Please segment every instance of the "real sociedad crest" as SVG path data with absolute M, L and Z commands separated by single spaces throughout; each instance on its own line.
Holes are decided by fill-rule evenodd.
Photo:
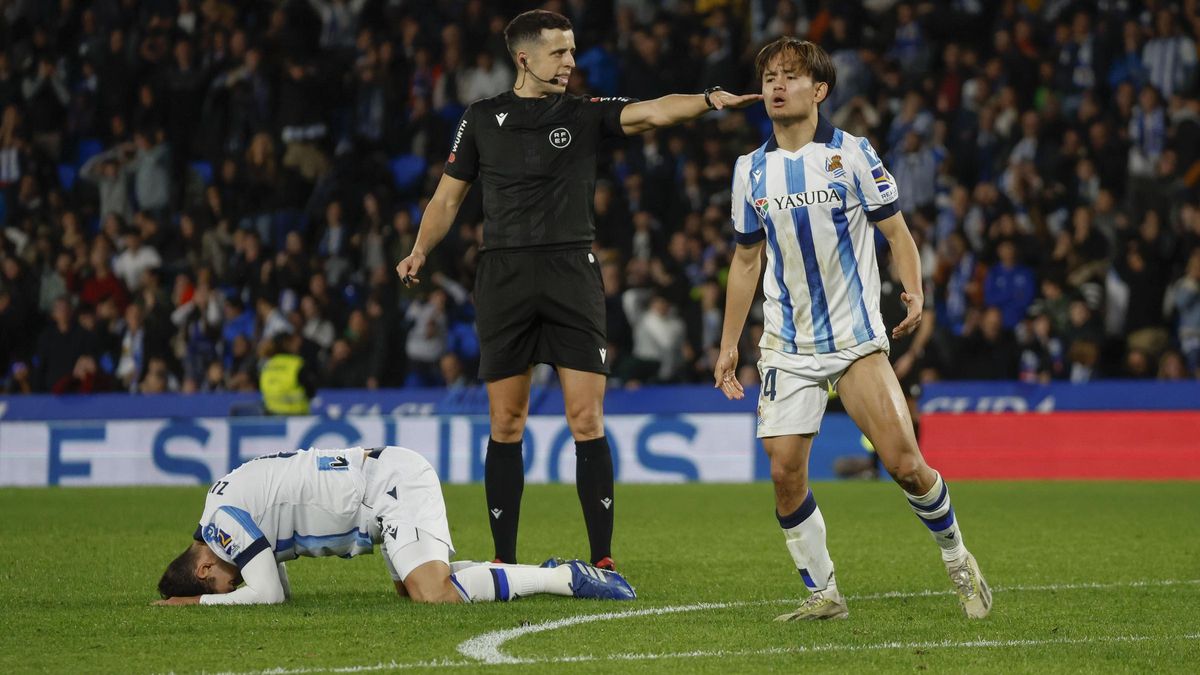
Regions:
M 842 163 L 840 155 L 836 154 L 826 160 L 825 166 L 825 170 L 831 174 L 834 178 L 841 178 L 845 176 L 845 172 Z

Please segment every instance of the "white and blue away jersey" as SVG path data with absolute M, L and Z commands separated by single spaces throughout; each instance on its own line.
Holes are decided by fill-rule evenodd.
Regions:
M 379 534 L 367 508 L 362 508 L 366 484 L 363 467 L 367 451 L 360 448 L 334 450 L 308 450 L 264 456 L 249 461 L 214 483 L 207 496 L 204 510 L 194 537 L 205 542 L 219 557 L 240 567 L 265 548 L 272 549 L 277 562 L 299 557 L 350 556 L 371 552 Z
M 869 142 L 834 128 L 823 118 L 819 118 L 813 141 L 793 153 L 779 148 L 773 137 L 753 153 L 737 158 L 733 179 L 732 215 L 737 243 L 748 245 L 767 239 L 767 255 L 764 273 L 765 325 L 760 347 L 794 354 L 829 353 L 852 347 L 886 334 L 879 308 L 880 282 L 872 224 L 897 213 L 898 188 Z

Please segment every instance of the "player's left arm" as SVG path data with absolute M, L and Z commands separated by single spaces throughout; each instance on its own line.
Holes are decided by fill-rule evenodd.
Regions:
M 718 90 L 710 93 L 708 97 L 712 104 L 711 109 L 706 102 L 704 94 L 672 94 L 656 99 L 629 104 L 622 109 L 620 117 L 621 128 L 626 135 L 638 134 L 653 129 L 672 126 L 695 119 L 712 110 L 735 109 L 746 107 L 762 99 L 761 94 L 736 95 L 728 92 Z
M 900 297 L 907 307 L 907 317 L 891 331 L 893 339 L 901 338 L 914 330 L 921 324 L 924 301 L 920 268 L 919 251 L 902 214 L 898 211 L 882 220 L 878 221 L 876 225 L 888 241 L 904 290 Z
M 202 595 L 199 599 L 199 604 L 211 605 L 280 604 L 288 598 L 289 593 L 280 574 L 281 566 L 277 565 L 273 551 L 269 548 L 264 548 L 241 567 L 243 585 L 229 593 Z

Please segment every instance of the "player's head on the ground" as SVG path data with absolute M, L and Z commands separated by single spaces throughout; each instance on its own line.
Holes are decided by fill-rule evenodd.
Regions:
M 817 113 L 818 105 L 826 99 L 836 83 L 836 73 L 830 56 L 820 46 L 808 41 L 792 37 L 781 37 L 762 47 L 755 60 L 756 75 L 762 86 L 762 95 L 769 117 L 776 122 L 789 122 L 802 120 Z
M 554 12 L 543 10 L 531 10 L 518 15 L 506 27 L 504 33 L 506 44 L 518 72 L 514 89 L 527 89 L 536 94 L 564 93 L 575 64 L 574 55 L 576 48 L 572 24 L 567 17 Z
M 204 542 L 194 541 L 187 549 L 170 563 L 158 583 L 157 589 L 163 598 L 180 597 L 190 597 L 208 594 L 220 594 L 232 592 L 240 582 L 238 570 L 235 566 L 218 558 Z

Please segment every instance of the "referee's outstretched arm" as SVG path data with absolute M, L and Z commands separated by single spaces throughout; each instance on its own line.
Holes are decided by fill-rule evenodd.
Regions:
M 427 253 L 435 247 L 444 237 L 450 228 L 471 183 L 443 174 L 434 193 L 423 214 L 412 253 L 397 264 L 396 272 L 406 286 L 419 283 L 418 273 L 425 262 Z
M 726 108 L 736 109 L 745 107 L 762 100 L 762 94 L 737 95 L 718 89 L 712 89 L 703 94 L 686 95 L 682 94 L 671 94 L 657 99 L 635 103 L 625 106 L 621 112 L 620 121 L 622 129 L 626 135 L 637 134 L 653 129 L 672 126 L 697 118 L 711 110 L 720 110 Z

